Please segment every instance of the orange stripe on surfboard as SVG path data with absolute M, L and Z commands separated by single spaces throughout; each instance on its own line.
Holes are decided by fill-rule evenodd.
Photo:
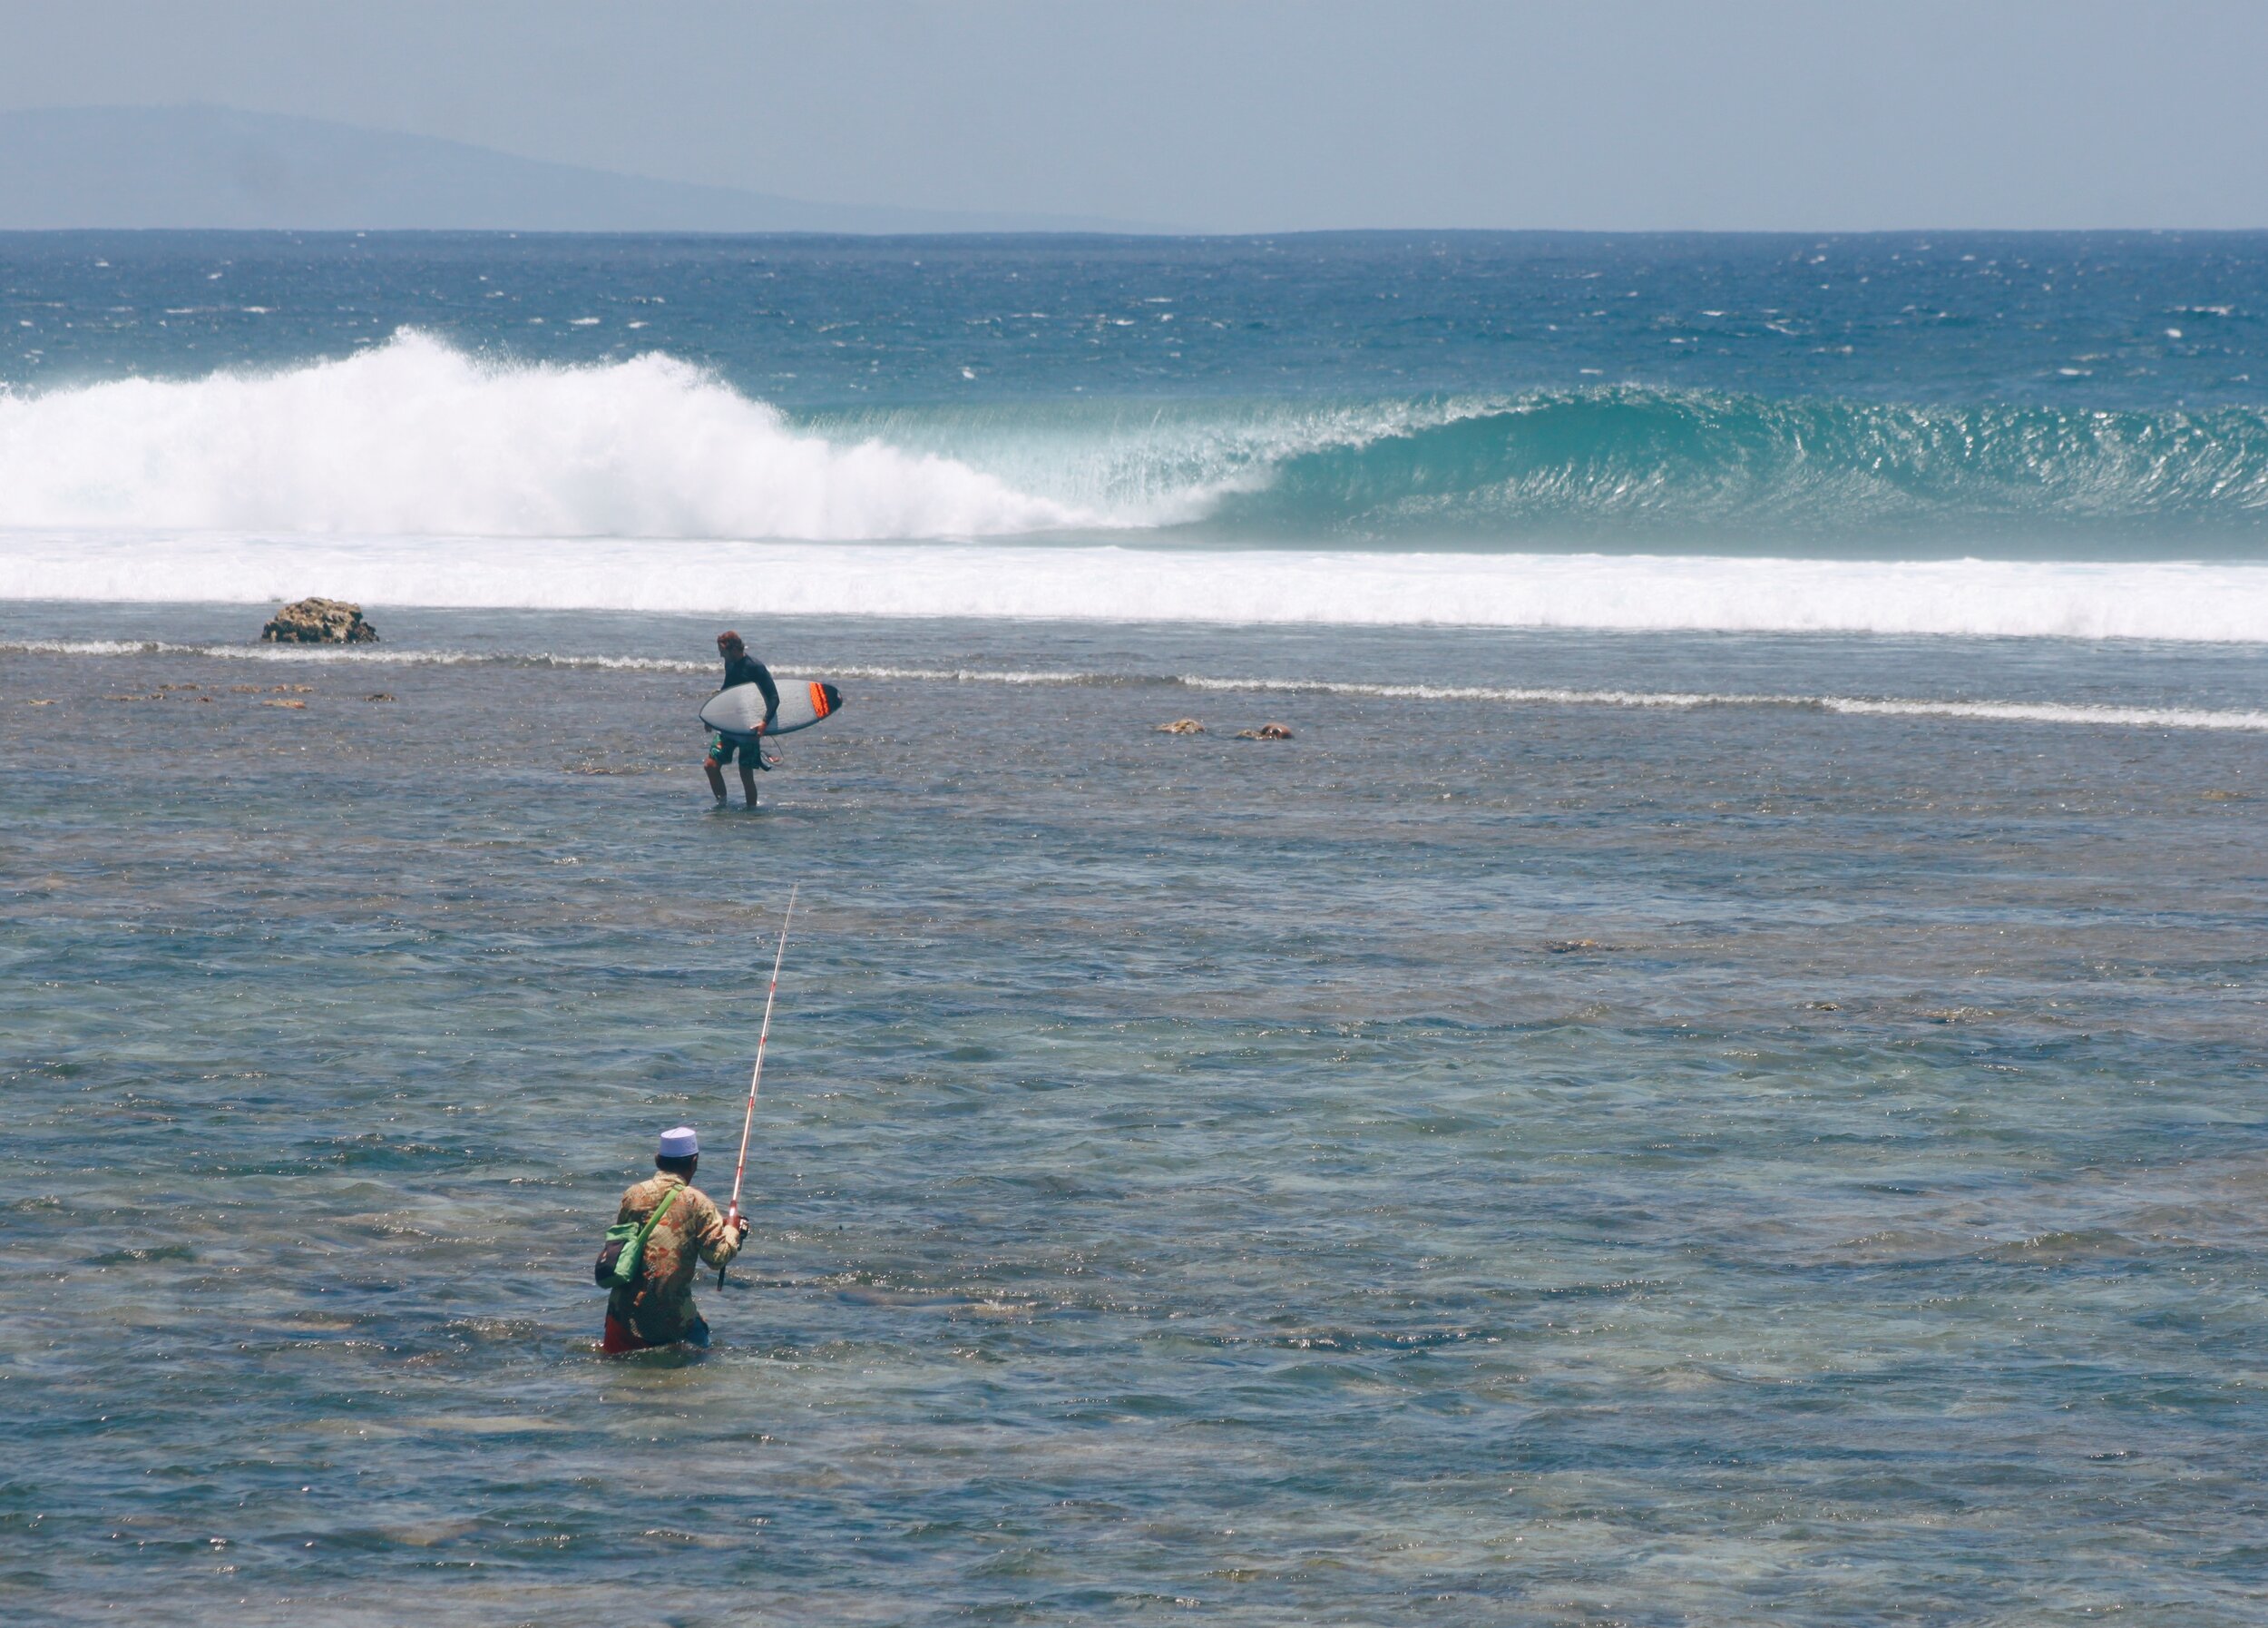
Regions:
M 816 719 L 823 719 L 829 715 L 830 710 L 824 685 L 814 681 L 808 686 L 811 701 Z

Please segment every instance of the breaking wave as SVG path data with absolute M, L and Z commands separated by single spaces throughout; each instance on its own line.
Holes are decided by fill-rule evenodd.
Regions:
M 0 397 L 0 599 L 273 602 L 318 591 L 370 603 L 1174 622 L 1367 623 L 2268 641 L 2268 414 L 2248 408 L 2121 414 L 2042 407 L 1901 407 L 1618 388 L 1363 402 L 1030 402 L 792 416 L 662 354 L 578 367 L 495 361 L 408 331 L 346 359 L 181 380 L 133 378 Z
M 1225 493 L 1216 517 L 1228 525 L 1384 537 L 1413 533 L 1610 535 L 1760 532 L 1774 537 L 1908 534 L 1933 529 L 1964 543 L 2002 533 L 2056 535 L 2077 529 L 2225 530 L 2268 540 L 2268 415 L 2253 409 L 2158 413 L 2077 412 L 2051 407 L 1891 406 L 1615 389 L 1549 393 L 1358 444 L 1325 446 L 1284 461 L 1261 490 Z
M 1180 544 L 1650 548 L 1667 552 L 1783 553 L 1786 543 L 1902 538 L 1921 553 L 2268 557 L 2268 413 L 2251 408 L 2113 412 L 2015 406 L 1907 406 L 1615 387 L 1364 401 L 1025 402 L 790 416 L 692 365 L 660 354 L 579 367 L 495 361 L 408 330 L 341 360 L 181 380 L 131 378 L 0 397 L 0 530 L 210 531 L 278 534 L 877 541 L 1151 531 Z
M 836 435 L 872 436 L 968 462 L 1032 493 L 1129 526 L 1190 529 L 1206 539 L 1518 546 L 1542 544 L 1657 545 L 1698 537 L 1741 544 L 1924 540 L 1939 554 L 2074 544 L 2134 557 L 2175 551 L 2268 555 L 2268 414 L 2248 408 L 2118 414 L 2045 407 L 1881 405 L 1614 387 L 1486 398 L 1432 398 L 1357 403 L 1070 404 L 1048 408 L 964 408 L 840 416 L 817 421 Z
M 961 462 L 864 440 L 843 445 L 791 426 L 777 409 L 738 394 L 701 369 L 660 354 L 585 368 L 492 363 L 410 331 L 354 357 L 270 373 L 225 372 L 190 381 L 131 378 L 36 395 L 0 396 L 0 528 L 505 536 L 865 538 L 999 534 L 1091 524 L 1094 517 L 1024 493 Z

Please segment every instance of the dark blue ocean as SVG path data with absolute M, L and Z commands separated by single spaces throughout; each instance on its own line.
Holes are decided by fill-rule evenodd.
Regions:
M 2268 1107 L 2260 1086 L 2268 902 L 2268 236 L 840 240 L 46 234 L 0 238 L 0 1607 L 11 1622 L 297 1624 L 711 1623 L 2225 1623 L 2267 1618 L 2261 1358 L 2268 1336 Z M 788 888 L 800 889 L 749 1165 L 750 1248 L 722 1290 L 704 1280 L 710 1350 L 601 1359 L 589 1260 L 660 1129 L 693 1122 L 721 1198 Z M 784 679 L 833 679 L 842 713 L 782 742 L 758 811 L 711 808 L 695 719 L 727 624 Z M 352 651 L 259 644 L 279 600 L 357 599 L 383 637 Z

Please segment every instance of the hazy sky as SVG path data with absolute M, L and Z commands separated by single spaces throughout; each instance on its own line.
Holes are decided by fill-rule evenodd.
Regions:
M 1719 0 L 1521 4 L 1517 0 L 845 0 L 677 4 L 573 0 L 0 0 L 0 106 L 203 103 L 316 116 L 461 140 L 534 157 L 831 201 L 1103 216 L 1213 230 L 1345 227 L 1723 228 L 2268 226 L 2268 5 L 2257 0 Z

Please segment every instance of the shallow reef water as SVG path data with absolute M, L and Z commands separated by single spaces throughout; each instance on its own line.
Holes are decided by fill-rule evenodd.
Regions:
M 2259 728 L 2173 727 L 2165 715 L 2262 711 L 2268 677 L 2255 647 L 834 621 L 741 624 L 780 674 L 843 675 L 844 713 L 784 742 L 759 814 L 712 809 L 698 768 L 709 621 L 370 609 L 387 642 L 350 654 L 255 650 L 256 608 L 37 604 L 0 618 L 0 1598 L 15 1622 L 365 1623 L 1322 1622 L 2222 1623 L 2257 1619 L 2261 1599 L 2268 1138 L 2259 1074 L 2267 812 Z M 713 1349 L 601 1360 L 589 1257 L 660 1128 L 698 1124 L 708 1192 L 725 1192 L 774 934 L 791 883 L 801 888 L 750 1162 L 751 1247 L 722 1288 L 702 1283 Z M 2001 713 L 1838 711 L 1821 698 L 2009 704 Z

